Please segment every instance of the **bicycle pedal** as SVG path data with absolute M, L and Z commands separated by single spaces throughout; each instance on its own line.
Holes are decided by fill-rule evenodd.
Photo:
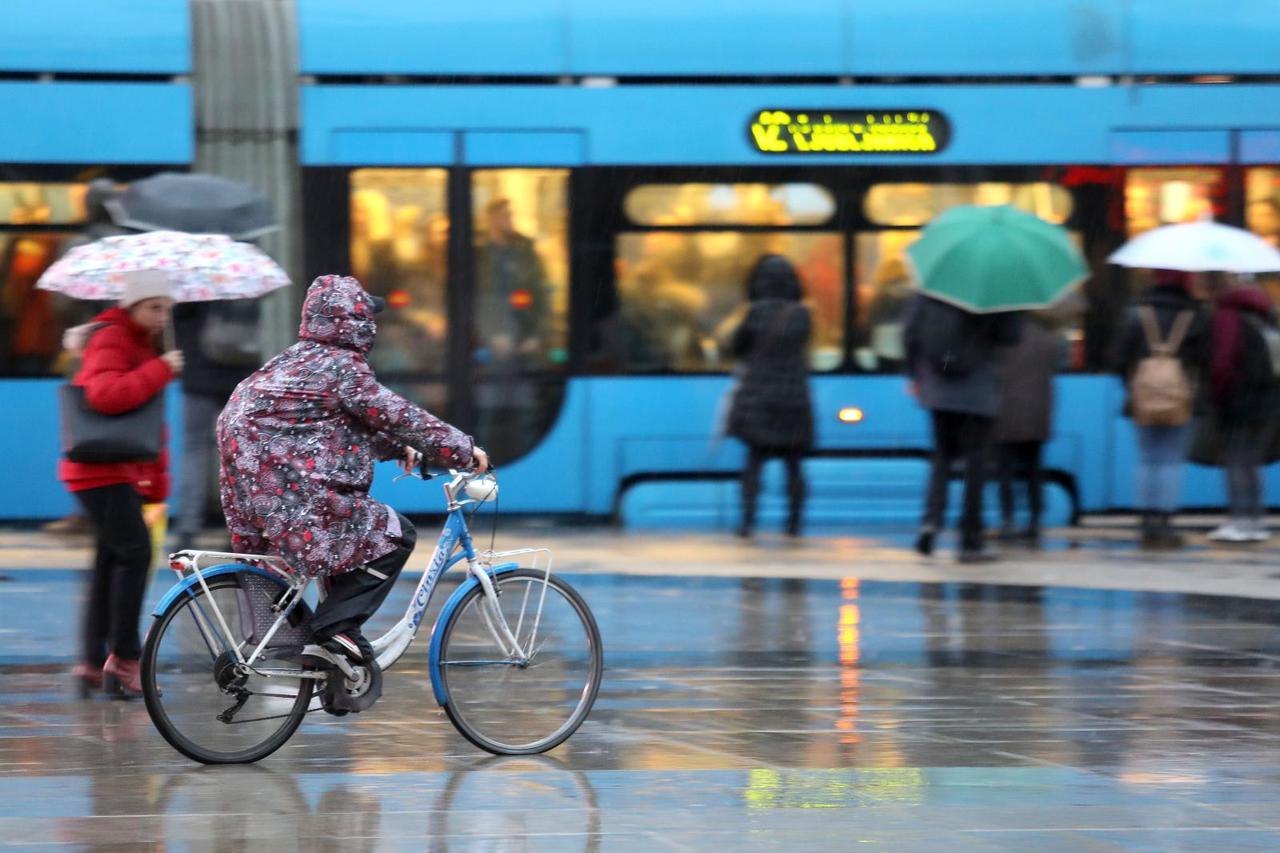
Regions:
M 361 664 L 355 667 L 359 680 L 354 682 L 336 669 L 325 682 L 322 705 L 329 713 L 342 712 L 358 712 L 368 709 L 380 698 L 382 690 L 382 672 L 376 661 L 367 665 Z

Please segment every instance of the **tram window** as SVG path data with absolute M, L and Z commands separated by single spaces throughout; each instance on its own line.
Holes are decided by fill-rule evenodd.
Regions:
M 85 197 L 87 183 L 73 183 L 0 182 L 0 225 L 61 225 L 82 223 L 86 220 Z
M 379 319 L 379 334 L 369 360 L 380 373 L 440 373 L 444 370 L 445 338 L 447 330 L 446 291 L 449 224 L 447 212 L 447 175 L 445 169 L 358 169 L 351 173 L 351 233 L 350 252 L 352 273 L 370 293 L 387 298 L 388 310 Z
M 642 225 L 768 225 L 772 226 L 818 224 L 828 222 L 835 210 L 835 199 L 826 188 L 810 183 L 773 184 L 757 183 L 685 183 L 681 184 L 649 184 L 636 187 L 627 194 L 624 205 L 627 216 L 632 222 Z
M 1250 168 L 1246 175 L 1246 201 L 1245 220 L 1247 228 L 1275 247 L 1280 248 L 1280 168 Z
M 558 409 L 562 392 L 561 381 L 547 377 L 563 372 L 567 359 L 568 259 L 568 169 L 513 168 L 475 171 L 472 177 L 472 201 L 475 217 L 473 364 L 477 436 L 496 457 L 510 460 L 528 451 L 541 439 Z
M 805 291 L 805 301 L 812 313 L 811 365 L 818 371 L 837 369 L 842 359 L 844 261 L 842 235 L 822 232 L 686 232 L 654 231 L 623 233 L 616 237 L 615 252 L 619 309 L 600 345 L 612 351 L 595 353 L 595 362 L 623 372 L 698 372 L 727 370 L 731 360 L 726 350 L 727 339 L 746 314 L 746 276 L 760 255 L 776 252 L 794 262 Z
M 1058 185 L 1044 182 L 1022 183 L 985 182 L 981 183 L 887 183 L 872 186 L 865 197 L 864 208 L 867 218 L 877 224 L 895 226 L 921 226 L 951 207 L 968 204 L 981 205 L 1010 204 L 1051 222 L 1060 224 L 1068 219 L 1072 211 L 1072 198 L 1069 191 Z
M 1206 216 L 1212 216 L 1219 212 L 1225 192 L 1224 170 L 1208 167 L 1181 167 L 1177 168 L 1135 168 L 1126 172 L 1125 205 L 1128 235 L 1132 237 L 1162 225 L 1194 221 Z
M 906 263 L 906 249 L 921 235 L 919 230 L 887 230 L 856 234 L 855 298 L 857 322 L 854 345 L 854 365 L 864 371 L 894 372 L 903 369 L 904 354 L 902 327 L 906 307 L 917 290 Z M 1083 315 L 1086 301 L 1080 296 L 1072 294 L 1046 312 L 1044 318 L 1060 331 L 1069 346 L 1069 363 L 1063 367 L 1083 368 Z M 1080 245 L 1081 235 L 1072 231 L 1072 238 Z
M 72 233 L 23 232 L 19 233 L 0 233 L 0 374 L 10 376 L 42 376 L 60 372 L 68 366 L 60 343 L 64 328 L 89 321 L 103 306 L 99 303 L 77 300 L 36 288 L 37 279 L 63 252 L 70 241 L 80 239 Z

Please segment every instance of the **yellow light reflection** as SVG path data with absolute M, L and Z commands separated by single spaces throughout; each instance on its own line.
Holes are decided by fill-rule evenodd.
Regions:
M 857 407 L 844 407 L 839 410 L 838 418 L 841 422 L 851 424 L 861 423 L 865 419 L 865 414 L 863 410 Z
M 860 581 L 856 578 L 843 578 L 840 582 L 842 600 L 849 603 L 842 604 L 839 609 L 837 633 L 838 658 L 841 665 L 839 699 L 840 712 L 835 724 L 836 729 L 844 733 L 841 737 L 841 743 L 851 744 L 859 741 L 860 737 L 856 731 L 860 696 L 860 671 L 858 664 L 860 657 L 860 606 L 857 602 L 860 590 Z

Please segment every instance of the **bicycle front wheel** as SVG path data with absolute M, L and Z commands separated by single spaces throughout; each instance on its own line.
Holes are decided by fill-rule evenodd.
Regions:
M 496 603 L 477 585 L 462 599 L 443 630 L 439 663 L 446 699 L 444 708 L 456 728 L 476 746 L 496 754 L 515 755 L 543 753 L 563 743 L 585 721 L 599 689 L 603 668 L 601 639 L 595 620 L 581 596 L 563 580 L 532 569 L 519 569 L 493 577 Z M 512 649 L 501 628 L 503 621 L 517 641 L 518 649 Z
M 153 622 L 144 645 L 141 676 L 146 707 L 160 734 L 178 751 L 196 761 L 208 764 L 255 762 L 281 747 L 297 729 L 308 709 L 312 691 L 309 669 L 296 662 L 297 630 L 282 625 L 279 648 L 266 650 L 250 674 L 238 673 L 232 645 L 247 659 L 273 616 L 270 603 L 284 588 L 246 572 L 210 579 L 208 595 L 199 586 L 176 598 Z M 305 619 L 306 607 L 298 606 L 298 621 Z

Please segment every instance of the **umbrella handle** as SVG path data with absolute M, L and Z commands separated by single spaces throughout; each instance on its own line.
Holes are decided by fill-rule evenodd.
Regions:
M 177 349 L 176 340 L 172 319 L 171 316 L 165 325 L 163 334 L 164 340 L 164 348 L 166 352 L 175 350 Z

